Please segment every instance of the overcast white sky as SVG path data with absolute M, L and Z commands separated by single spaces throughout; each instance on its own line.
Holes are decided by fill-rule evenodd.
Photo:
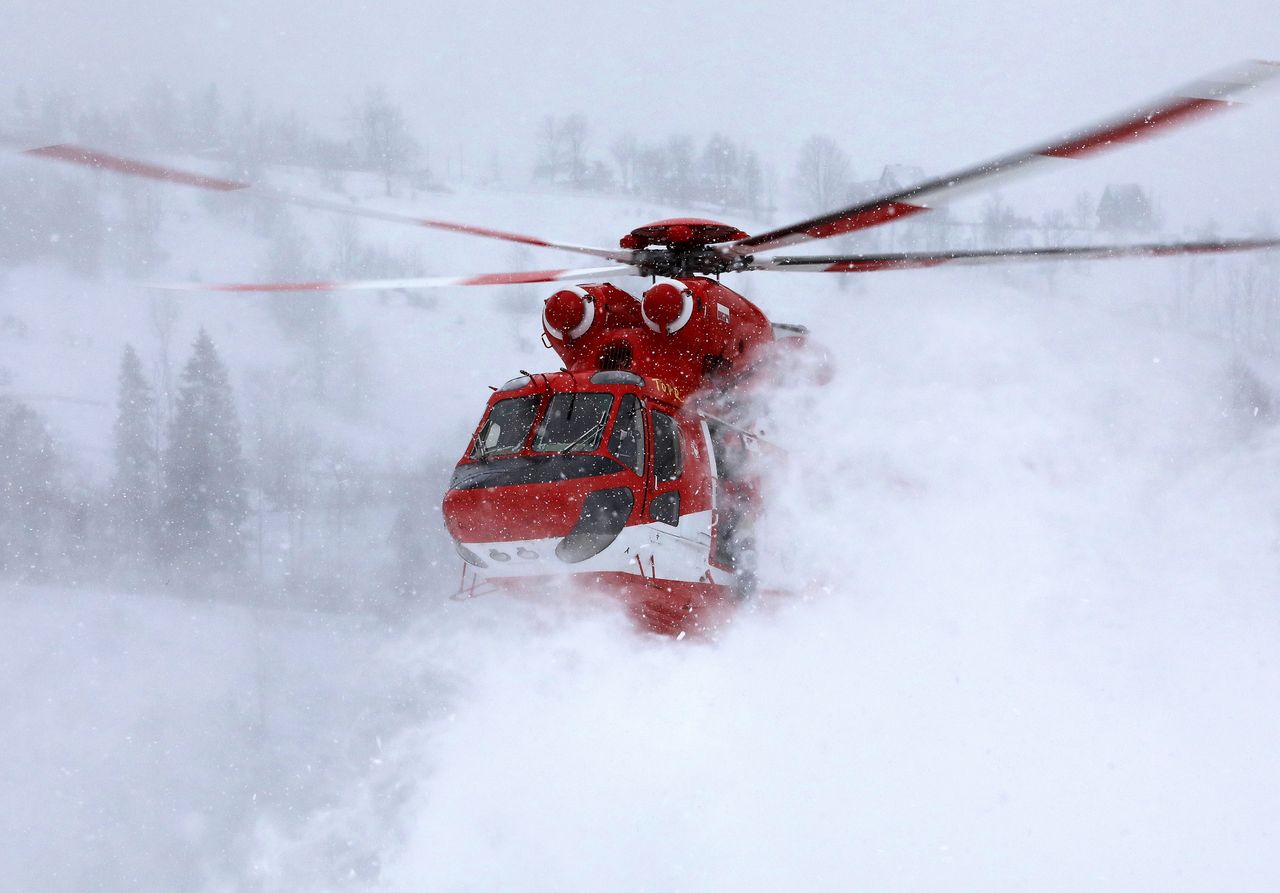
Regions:
M 591 117 L 601 145 L 623 128 L 660 136 L 680 130 L 702 135 L 718 130 L 753 143 L 785 168 L 801 139 L 817 131 L 832 134 L 852 153 L 858 175 L 873 175 L 886 159 L 921 164 L 933 172 L 968 163 L 1097 118 L 1243 57 L 1280 57 L 1280 16 L 1274 0 L 1126 2 L 1111 0 L 1017 3 L 1007 1 L 866 3 L 655 0 L 639 3 L 398 0 L 318 3 L 313 0 L 134 0 L 125 4 L 88 0 L 0 0 L 0 85 L 71 88 L 88 102 L 118 100 L 157 76 L 180 89 L 214 80 L 232 100 L 243 87 L 334 123 L 369 84 L 384 84 L 407 107 L 436 164 L 460 151 L 487 153 L 496 142 L 513 148 L 528 140 L 542 114 L 580 111 Z M 1177 162 L 1180 180 L 1216 169 L 1230 171 L 1215 190 L 1252 176 L 1249 195 L 1280 173 L 1280 111 L 1201 126 L 1200 135 L 1175 137 L 1176 148 L 1127 162 L 1115 178 L 1137 179 L 1139 170 Z

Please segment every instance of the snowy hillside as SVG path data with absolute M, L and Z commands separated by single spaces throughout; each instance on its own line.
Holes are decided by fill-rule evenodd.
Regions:
M 288 275 L 301 278 L 445 274 L 545 268 L 576 262 L 574 256 L 377 223 L 356 223 L 324 212 L 269 211 L 172 188 L 165 190 L 154 255 L 129 272 L 109 268 L 97 282 L 51 264 L 7 269 L 2 280 L 4 365 L 12 377 L 12 392 L 40 405 L 81 459 L 103 473 L 102 452 L 110 438 L 116 371 L 124 344 L 131 340 L 154 368 L 166 347 L 179 367 L 199 326 L 207 328 L 232 368 L 248 416 L 257 400 L 275 406 L 281 396 L 309 401 L 309 363 L 306 322 L 337 314 L 326 361 L 338 367 L 318 410 L 359 450 L 411 463 L 426 450 L 440 449 L 453 461 L 482 407 L 486 385 L 504 380 L 521 364 L 549 365 L 555 356 L 538 343 L 541 292 L 519 287 L 503 290 L 452 289 L 411 295 L 356 293 L 334 303 L 329 295 L 245 296 L 158 292 L 134 284 L 148 282 L 263 280 Z M 543 193 L 494 193 L 475 188 L 382 200 L 378 178 L 346 177 L 341 194 L 325 188 L 318 174 L 275 170 L 270 182 L 328 197 L 362 200 L 384 207 L 553 234 L 569 240 L 609 245 L 639 221 L 671 213 L 670 207 Z M 50 176 L 47 163 L 10 161 L 8 170 Z M 105 189 L 120 185 L 120 178 L 71 174 Z M 301 318 L 301 338 L 277 318 Z M 168 329 L 160 333 L 157 314 L 173 317 Z
M 1275 276 L 1267 260 L 1190 261 L 1144 261 L 1004 272 L 916 272 L 838 283 L 837 277 L 760 275 L 731 281 L 777 319 L 810 325 L 834 353 L 838 377 L 824 390 L 783 389 L 771 398 L 769 435 L 790 454 L 773 475 L 762 573 L 791 597 L 745 610 L 715 642 L 674 643 L 636 634 L 620 616 L 549 593 L 545 605 L 491 598 L 452 603 L 453 562 L 397 621 L 203 602 L 181 592 L 140 594 L 7 583 L 0 586 L 4 839 L 23 843 L 0 857 L 3 889 L 534 890 L 1272 889 L 1280 880 L 1272 853 L 1280 823 L 1280 664 L 1273 655 L 1280 626 L 1280 438 L 1277 373 L 1262 317 L 1234 324 L 1235 296 L 1242 278 Z M 424 466 L 437 495 L 491 384 L 552 359 L 536 341 L 539 289 L 441 291 L 414 304 L 395 294 L 342 298 L 324 394 L 308 390 L 312 344 L 287 335 L 263 298 L 187 295 L 172 299 L 171 363 L 178 366 L 201 325 L 227 357 L 246 430 L 275 411 L 292 414 L 373 472 Z M 126 339 L 156 371 L 164 348 L 154 295 L 43 265 L 8 270 L 0 284 L 0 356 L 13 392 L 37 405 L 83 475 L 102 478 L 108 469 L 116 369 Z M 467 190 L 403 201 L 423 212 L 598 244 L 672 210 L 612 199 Z M 283 240 L 229 224 L 186 195 L 171 199 L 148 279 L 262 279 Z M 357 242 L 426 274 L 556 266 L 557 258 L 367 224 Z M 352 234 L 318 214 L 297 224 L 315 268 L 330 271 Z M 428 498 L 425 535 L 448 554 L 434 502 Z M 344 186 L 373 197 L 376 182 Z

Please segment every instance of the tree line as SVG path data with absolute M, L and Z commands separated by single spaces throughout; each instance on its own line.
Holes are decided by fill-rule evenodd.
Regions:
M 337 133 L 324 133 L 306 121 L 294 110 L 269 107 L 248 90 L 230 102 L 215 83 L 181 94 L 162 80 L 154 80 L 129 101 L 114 107 L 84 107 L 74 94 L 52 91 L 34 98 L 20 85 L 6 114 L 0 111 L 0 122 L 9 135 L 35 143 L 73 141 L 98 147 L 193 155 L 225 162 L 228 173 L 243 175 L 267 164 L 373 171 L 390 178 L 409 172 L 425 153 L 405 114 L 382 86 L 371 87 L 348 108 Z
M 110 481 L 101 489 L 86 485 L 65 455 L 62 456 L 42 414 L 18 398 L 0 392 L 0 576 L 24 581 L 104 581 L 132 586 L 183 584 L 183 590 L 260 592 L 263 588 L 291 591 L 310 600 L 329 595 L 328 604 L 348 609 L 365 594 L 342 589 L 352 582 L 329 568 L 298 566 L 309 558 L 286 554 L 303 548 L 303 536 L 296 527 L 316 515 L 308 502 L 318 495 L 300 458 L 316 456 L 296 431 L 281 437 L 257 430 L 252 455 L 245 454 L 244 435 L 228 370 L 210 336 L 202 328 L 176 381 L 172 411 L 167 419 L 138 352 L 130 345 L 123 349 L 117 381 Z M 356 468 L 354 474 L 337 473 L 333 482 L 348 489 L 344 502 L 353 539 L 358 535 L 383 541 L 387 547 L 365 566 L 376 570 L 374 579 L 363 581 L 388 593 L 419 594 L 436 574 L 427 516 L 434 505 L 412 473 L 390 474 L 373 491 Z M 283 520 L 263 531 L 263 514 Z M 264 548 L 281 568 L 264 567 Z M 375 503 L 382 511 L 360 513 Z
M 534 181 L 588 191 L 618 193 L 666 203 L 709 206 L 722 210 L 736 209 L 755 215 L 774 208 L 773 184 L 758 152 L 717 132 L 700 143 L 688 134 L 645 140 L 628 131 L 610 142 L 607 159 L 591 152 L 591 127 L 581 113 L 562 116 L 547 116 L 541 121 L 537 135 L 537 156 L 533 169 Z

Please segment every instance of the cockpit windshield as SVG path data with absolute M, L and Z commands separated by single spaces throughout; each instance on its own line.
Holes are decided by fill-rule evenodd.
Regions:
M 532 447 L 536 452 L 591 452 L 597 449 L 612 407 L 613 397 L 610 393 L 557 393 L 551 400 L 536 433 Z
M 537 413 L 540 395 L 531 394 L 498 401 L 493 405 L 485 422 L 477 435 L 470 454 L 471 458 L 480 459 L 517 453 L 523 448 Z

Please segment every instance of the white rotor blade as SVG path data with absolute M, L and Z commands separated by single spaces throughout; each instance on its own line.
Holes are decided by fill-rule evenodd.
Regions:
M 551 248 L 624 262 L 632 260 L 632 252 L 551 241 L 532 236 L 471 225 L 420 217 L 333 200 L 297 194 L 251 183 L 195 173 L 71 144 L 58 144 L 18 150 L 23 155 L 68 163 L 138 177 L 219 192 L 238 192 L 278 203 L 329 211 L 345 215 L 472 235 L 532 246 Z M 0 142 L 14 146 L 13 139 L 4 138 Z
M 898 269 L 916 269 L 951 264 L 968 265 L 995 264 L 1013 261 L 1042 261 L 1149 257 L 1237 252 L 1280 248 L 1280 239 L 1240 239 L 1196 242 L 987 250 L 822 256 L 797 256 L 765 258 L 753 262 L 748 269 L 755 270 L 797 272 L 870 272 Z
M 169 290 L 230 292 L 287 292 L 414 289 L 426 288 L 538 283 L 579 280 L 632 275 L 639 275 L 639 270 L 630 264 L 604 267 L 487 274 L 447 277 L 428 277 L 370 280 L 343 280 L 296 282 L 224 283 L 145 283 L 147 287 Z
M 1209 76 L 1127 114 L 1064 137 L 830 213 L 744 239 L 719 249 L 728 256 L 741 257 L 807 241 L 823 239 L 884 224 L 950 203 L 980 188 L 985 189 L 1002 178 L 1039 169 L 1060 159 L 1079 158 L 1151 135 L 1163 128 L 1190 120 L 1209 112 L 1238 104 L 1241 96 L 1260 85 L 1280 75 L 1280 62 L 1252 61 Z

